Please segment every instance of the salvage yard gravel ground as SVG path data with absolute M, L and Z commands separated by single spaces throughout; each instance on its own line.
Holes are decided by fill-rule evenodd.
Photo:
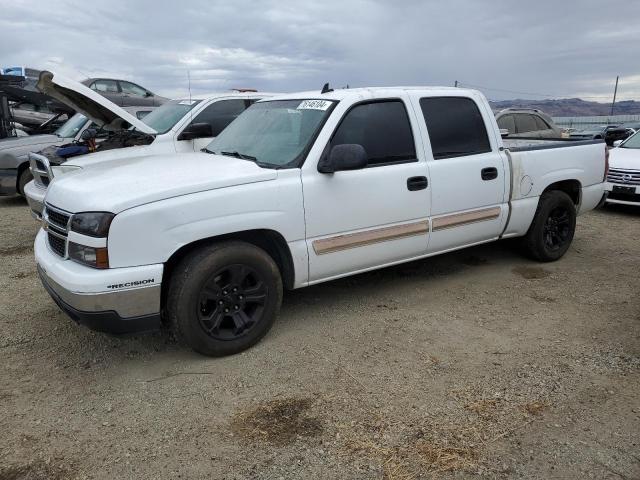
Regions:
M 77 326 L 56 307 L 38 281 L 31 247 L 38 227 L 20 199 L 6 198 L 0 200 L 0 480 L 89 479 L 350 479 L 487 478 L 640 479 L 640 209 L 608 207 L 579 217 L 576 237 L 568 254 L 557 263 L 540 264 L 521 258 L 512 242 L 499 242 L 286 293 L 281 315 L 272 331 L 260 344 L 239 355 L 219 359 L 202 357 L 176 344 L 166 333 L 117 339 Z

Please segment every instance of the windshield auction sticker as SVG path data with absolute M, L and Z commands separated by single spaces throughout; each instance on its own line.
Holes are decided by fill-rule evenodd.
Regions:
M 298 105 L 297 109 L 309 109 L 320 110 L 324 111 L 328 109 L 332 102 L 324 100 L 304 100 Z

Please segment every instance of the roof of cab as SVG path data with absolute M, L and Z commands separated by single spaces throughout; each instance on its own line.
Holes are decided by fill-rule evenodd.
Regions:
M 307 91 L 276 95 L 268 100 L 287 100 L 310 99 L 322 99 L 338 101 L 350 99 L 359 99 L 374 98 L 383 95 L 391 96 L 401 92 L 414 91 L 421 91 L 433 93 L 440 92 L 445 93 L 456 93 L 456 96 L 475 95 L 479 93 L 477 90 L 453 87 L 435 86 L 398 86 L 394 87 L 366 87 L 337 89 L 324 93 L 319 90 Z

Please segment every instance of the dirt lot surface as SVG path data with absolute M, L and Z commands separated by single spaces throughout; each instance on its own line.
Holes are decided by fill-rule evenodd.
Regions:
M 282 314 L 272 331 L 258 346 L 240 355 L 219 359 L 205 358 L 179 347 L 165 334 L 121 339 L 98 334 L 78 326 L 61 313 L 42 288 L 36 275 L 31 245 L 37 228 L 23 202 L 7 198 L 0 200 L 0 480 L 83 479 L 337 479 L 487 478 L 640 479 L 640 211 L 629 208 L 608 208 L 580 217 L 576 238 L 570 252 L 559 262 L 541 265 L 523 259 L 511 245 L 503 241 L 285 294 Z

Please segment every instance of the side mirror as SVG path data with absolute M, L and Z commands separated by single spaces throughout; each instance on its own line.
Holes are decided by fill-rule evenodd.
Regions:
M 213 137 L 213 131 L 211 125 L 208 123 L 192 123 L 185 128 L 178 136 L 178 140 L 190 140 L 200 138 Z
M 321 173 L 333 173 L 338 171 L 353 170 L 365 168 L 368 164 L 368 156 L 363 146 L 359 144 L 342 144 L 332 147 L 329 155 L 319 162 L 317 170 Z
M 617 140 L 613 142 L 613 147 L 616 147 L 620 146 L 623 142 L 623 140 Z
M 502 138 L 508 137 L 509 135 L 509 130 L 507 129 L 500 129 L 500 134 Z
M 144 97 L 152 97 L 153 95 L 154 94 L 148 91 L 146 91 L 144 95 Z

